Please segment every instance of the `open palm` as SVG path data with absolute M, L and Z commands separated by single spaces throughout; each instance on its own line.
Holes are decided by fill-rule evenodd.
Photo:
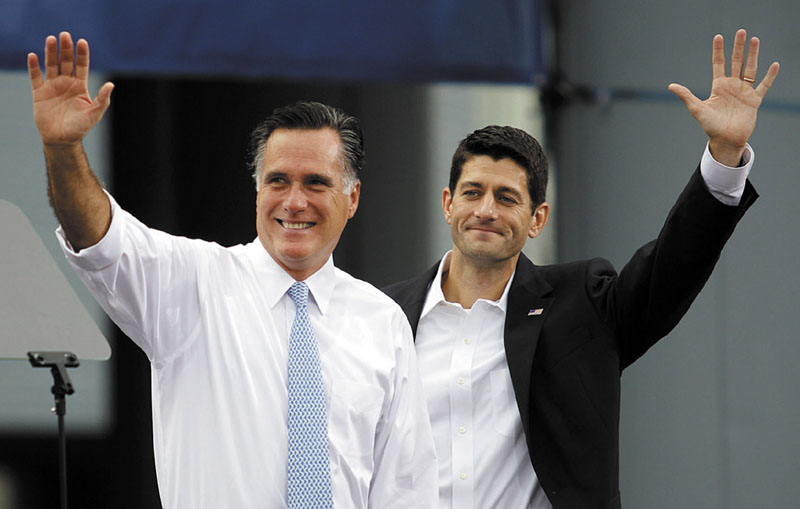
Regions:
M 37 56 L 33 53 L 28 54 L 28 66 L 33 95 L 34 120 L 43 142 L 47 144 L 67 144 L 80 142 L 83 138 L 100 119 L 110 104 L 110 97 L 113 86 L 110 82 L 103 85 L 93 101 L 87 87 L 89 68 L 89 50 L 88 43 L 82 39 L 77 42 L 77 54 L 73 58 L 73 47 L 71 36 L 64 31 L 60 36 L 61 55 L 59 60 L 58 49 L 58 42 L 54 36 L 48 37 L 45 44 L 45 77 L 41 72 Z
M 735 36 L 731 62 L 731 72 L 728 76 L 725 69 L 724 42 L 722 35 L 715 35 L 713 42 L 712 62 L 713 76 L 711 92 L 707 100 L 701 101 L 682 85 L 672 84 L 668 88 L 682 100 L 709 138 L 709 142 L 712 154 L 722 163 L 736 166 L 746 143 L 754 131 L 758 109 L 765 95 L 774 81 L 779 71 L 778 63 L 774 62 L 759 85 L 753 88 L 757 71 L 758 54 L 760 42 L 755 36 L 750 41 L 746 66 L 744 57 L 746 40 L 746 32 L 741 28 Z

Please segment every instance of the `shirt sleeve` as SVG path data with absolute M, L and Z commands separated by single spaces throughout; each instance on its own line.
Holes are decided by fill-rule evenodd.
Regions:
M 152 363 L 166 362 L 178 352 L 189 338 L 198 321 L 200 305 L 196 281 L 197 261 L 191 246 L 193 241 L 149 228 L 123 209 L 108 195 L 111 204 L 112 220 L 108 231 L 102 239 L 94 245 L 76 252 L 70 246 L 61 227 L 56 230 L 58 241 L 68 261 L 97 301 L 116 325 L 143 350 Z
M 432 430 L 417 365 L 411 330 L 405 317 L 399 307 L 394 317 L 392 330 L 396 339 L 395 391 L 388 410 L 381 418 L 381 426 L 376 436 L 374 455 L 374 467 L 368 507 L 403 508 L 429 508 L 438 506 L 438 469 Z
M 710 152 L 708 144 L 706 144 L 700 167 L 701 174 L 710 193 L 718 200 L 727 205 L 738 206 L 744 191 L 746 181 L 754 162 L 754 153 L 750 145 L 746 144 L 742 160 L 743 165 L 735 168 L 724 165 L 716 161 Z

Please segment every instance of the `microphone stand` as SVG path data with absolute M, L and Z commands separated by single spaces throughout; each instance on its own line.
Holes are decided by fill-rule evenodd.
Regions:
M 67 484 L 66 441 L 64 419 L 66 412 L 66 396 L 75 392 L 66 368 L 73 368 L 79 366 L 78 356 L 71 352 L 27 352 L 30 363 L 33 367 L 50 368 L 54 383 L 51 390 L 55 400 L 55 406 L 50 410 L 57 414 L 59 439 L 59 478 L 61 509 L 67 509 Z

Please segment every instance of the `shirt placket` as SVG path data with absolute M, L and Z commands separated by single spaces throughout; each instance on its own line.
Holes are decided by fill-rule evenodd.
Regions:
M 455 336 L 450 371 L 451 375 L 449 384 L 451 425 L 452 482 L 453 492 L 452 507 L 473 507 L 474 471 L 473 405 L 471 371 L 475 354 L 477 340 L 480 334 L 480 323 L 469 310 L 464 310 L 465 316 Z

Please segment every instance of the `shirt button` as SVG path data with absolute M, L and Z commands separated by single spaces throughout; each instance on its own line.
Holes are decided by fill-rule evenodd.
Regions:
M 460 477 L 463 481 L 464 480 L 467 478 L 467 474 L 466 473 L 462 473 L 461 475 L 460 473 Z
M 466 428 L 464 426 L 460 426 L 458 430 L 460 434 L 462 434 L 466 433 Z
M 457 379 L 457 383 L 461 385 L 463 385 L 465 381 L 463 377 L 458 377 Z
M 469 338 L 465 338 L 464 341 L 465 344 L 468 345 L 471 343 L 471 342 Z

